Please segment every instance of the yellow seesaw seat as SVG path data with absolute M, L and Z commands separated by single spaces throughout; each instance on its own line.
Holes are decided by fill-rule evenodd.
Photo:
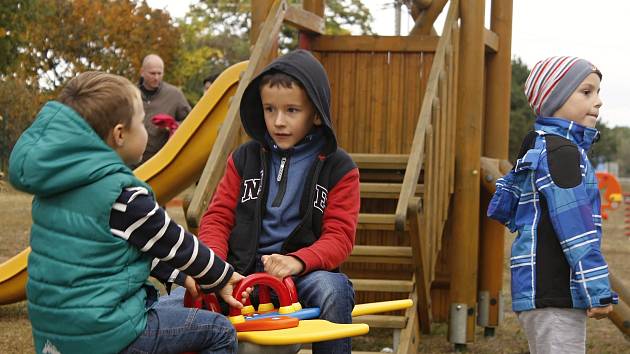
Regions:
M 370 327 L 366 324 L 338 324 L 323 320 L 300 320 L 298 327 L 277 330 L 263 331 L 237 332 L 238 341 L 245 341 L 261 345 L 285 345 L 318 342 L 356 336 L 367 334 Z

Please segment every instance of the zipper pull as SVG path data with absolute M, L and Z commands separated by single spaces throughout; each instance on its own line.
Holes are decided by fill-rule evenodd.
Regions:
M 284 171 L 287 158 L 286 156 L 283 156 L 281 159 L 279 170 L 277 178 L 277 182 L 279 182 L 282 180 L 283 174 Z

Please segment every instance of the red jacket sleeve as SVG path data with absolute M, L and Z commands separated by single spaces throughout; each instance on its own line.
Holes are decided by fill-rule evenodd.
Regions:
M 297 257 L 304 263 L 305 267 L 303 274 L 318 269 L 331 270 L 340 266 L 351 253 L 354 243 L 360 205 L 359 173 L 357 168 L 353 168 L 328 192 L 327 204 L 323 218 L 322 232 L 319 239 L 310 246 L 299 250 L 289 255 Z
M 216 189 L 216 191 L 208 208 L 201 219 L 199 231 L 199 239 L 214 251 L 221 259 L 226 260 L 228 252 L 228 241 L 235 222 L 235 212 L 240 191 L 241 178 L 235 166 L 231 154 L 228 158 L 225 172 Z

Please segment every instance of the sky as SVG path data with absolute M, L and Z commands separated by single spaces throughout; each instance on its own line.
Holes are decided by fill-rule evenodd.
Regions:
M 628 28 L 630 8 L 630 1 L 617 0 L 513 0 L 512 58 L 519 58 L 530 68 L 538 61 L 547 57 L 558 55 L 577 56 L 588 60 L 597 66 L 603 74 L 600 95 L 604 104 L 600 111 L 600 118 L 609 126 L 630 126 L 630 41 L 627 36 L 630 32 Z M 372 25 L 373 32 L 382 35 L 394 35 L 394 10 L 390 7 L 382 8 L 392 0 L 362 0 L 370 9 L 375 20 Z M 148 0 L 149 6 L 167 10 L 174 17 L 182 17 L 186 12 L 189 4 L 196 0 Z M 414 25 L 409 16 L 403 16 L 401 23 L 403 36 Z M 441 33 L 442 20 L 438 19 L 436 25 Z M 489 29 L 489 12 L 486 16 L 486 25 Z M 488 9 L 492 0 L 486 0 Z

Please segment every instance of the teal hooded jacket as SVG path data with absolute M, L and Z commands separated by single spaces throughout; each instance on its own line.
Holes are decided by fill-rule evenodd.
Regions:
M 119 157 L 73 109 L 52 100 L 43 107 L 32 126 L 25 131 L 16 144 L 10 157 L 9 174 L 11 184 L 18 189 L 34 195 L 32 206 L 31 253 L 28 260 L 27 299 L 36 352 L 85 353 L 117 353 L 138 337 L 146 327 L 147 297 L 155 298 L 156 292 L 147 281 L 150 271 L 151 259 L 122 239 L 111 235 L 109 222 L 112 205 L 126 186 L 148 186 L 136 178 Z

